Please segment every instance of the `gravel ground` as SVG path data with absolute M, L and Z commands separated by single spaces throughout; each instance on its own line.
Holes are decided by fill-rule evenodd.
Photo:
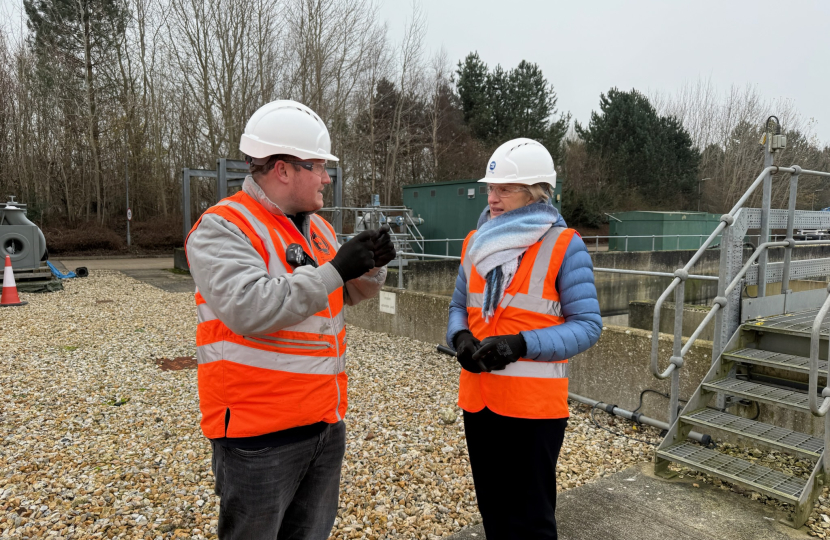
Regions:
M 64 292 L 23 296 L 29 306 L 0 310 L 0 389 L 0 538 L 214 538 L 219 510 L 210 469 L 210 445 L 200 433 L 195 370 L 163 371 L 156 366 L 162 358 L 194 356 L 195 312 L 192 294 L 165 292 L 113 271 L 93 271 L 90 278 L 66 281 Z M 440 538 L 479 521 L 459 410 L 455 405 L 458 369 L 453 359 L 434 352 L 432 344 L 349 327 L 350 408 L 346 419 L 349 427 L 338 517 L 331 538 L 404 539 Z M 658 441 L 655 429 L 639 429 L 597 411 L 597 422 L 614 433 L 596 428 L 586 407 L 574 406 L 559 463 L 558 485 L 561 492 L 652 458 L 652 447 L 631 438 Z M 815 513 L 811 525 L 820 536 L 830 517 Z

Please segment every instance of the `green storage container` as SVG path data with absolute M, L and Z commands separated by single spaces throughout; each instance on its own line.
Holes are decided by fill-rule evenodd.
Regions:
M 632 211 L 611 214 L 609 251 L 650 251 L 689 250 L 697 250 L 719 224 L 721 215 L 701 212 L 677 212 Z M 628 236 L 627 243 L 624 238 L 613 238 L 618 236 L 623 237 Z M 719 240 L 715 240 L 713 246 L 719 245 Z
M 403 187 L 403 204 L 413 210 L 413 214 L 424 219 L 424 224 L 418 227 L 425 239 L 455 239 L 450 242 L 426 242 L 425 253 L 443 255 L 460 256 L 463 240 L 471 230 L 475 229 L 480 214 L 487 205 L 487 185 L 476 180 L 458 180 L 445 182 L 407 185 Z M 562 183 L 558 180 L 554 195 L 554 205 L 561 210 Z M 412 246 L 417 251 L 418 247 Z

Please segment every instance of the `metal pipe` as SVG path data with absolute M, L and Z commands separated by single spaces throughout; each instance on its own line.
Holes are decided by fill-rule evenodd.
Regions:
M 403 289 L 403 273 L 402 264 L 403 260 L 401 256 L 404 254 L 400 252 L 399 251 L 397 259 L 398 263 L 398 289 Z
M 667 430 L 671 427 L 668 423 L 620 408 L 615 405 L 611 405 L 569 392 L 568 397 L 570 399 L 592 407 L 599 408 L 609 413 L 638 423 L 648 425 L 663 430 Z M 697 442 L 707 445 L 711 443 L 711 436 L 692 431 L 688 437 Z
M 668 277 L 675 278 L 675 273 L 647 271 L 606 268 L 600 268 L 598 267 L 594 268 L 594 272 L 612 273 L 649 276 L 662 277 Z M 718 281 L 718 276 L 694 275 L 689 275 L 687 279 L 694 279 L 708 281 Z
M 761 211 L 760 235 L 759 244 L 768 243 L 770 234 L 769 218 L 771 206 L 772 172 L 768 172 L 764 178 Z M 766 281 L 768 254 L 764 249 L 759 258 L 757 297 L 761 298 L 766 296 Z M 765 147 L 764 167 L 769 168 L 773 165 L 774 157 L 771 147 L 771 137 L 767 137 L 768 141 Z
M 789 242 L 785 248 L 784 263 L 783 265 L 781 293 L 786 295 L 789 289 L 790 269 L 791 260 L 793 245 L 791 242 L 793 239 L 794 217 L 796 209 L 797 189 L 799 174 L 792 174 L 790 178 L 790 188 L 788 206 L 788 214 L 786 240 Z
M 830 307 L 830 296 L 828 296 L 818 313 L 812 327 L 810 346 L 810 364 L 808 398 L 811 411 L 814 416 L 825 416 L 830 408 L 830 389 L 828 386 L 830 380 L 826 381 L 825 387 L 821 393 L 823 400 L 821 406 L 817 404 L 818 366 L 821 328 Z M 828 292 L 830 292 L 830 286 L 828 286 Z
M 756 259 L 769 248 L 772 247 L 784 247 L 788 243 L 783 241 L 781 242 L 767 242 L 758 246 L 755 251 L 741 269 L 733 280 L 725 290 L 725 295 L 728 295 L 740 282 Z M 760 275 L 759 277 L 759 284 L 760 282 Z
M 716 315 L 720 309 L 720 304 L 715 304 L 696 329 L 687 341 L 686 345 L 681 350 L 681 358 L 685 356 L 691 348 L 692 346 L 703 330 Z
M 665 379 L 676 369 L 676 365 L 671 363 L 663 373 L 659 373 L 658 360 L 660 317 L 660 312 L 664 301 L 681 280 L 679 277 L 674 279 L 667 289 L 661 295 L 655 304 L 652 340 L 651 362 L 650 367 L 653 375 L 659 379 Z
M 669 403 L 669 421 L 673 424 L 676 419 L 679 400 L 679 376 L 682 365 L 682 328 L 685 298 L 685 280 L 681 280 L 675 289 L 675 309 L 674 332 L 672 364 L 678 367 L 672 372 Z

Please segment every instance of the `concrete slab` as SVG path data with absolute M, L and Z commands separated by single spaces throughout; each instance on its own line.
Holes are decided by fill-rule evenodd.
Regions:
M 172 265 L 164 269 L 147 268 L 131 269 L 122 269 L 121 272 L 142 282 L 156 287 L 169 292 L 177 293 L 182 292 L 191 293 L 195 293 L 195 284 L 192 278 L 189 274 L 184 274 L 174 273 L 169 271 Z
M 654 476 L 652 463 L 643 463 L 616 474 L 559 494 L 557 502 L 557 521 L 560 540 L 695 540 L 790 540 L 810 538 L 805 527 L 795 530 L 777 521 L 788 516 L 774 508 L 735 493 L 688 478 L 665 480 Z M 449 537 L 452 540 L 485 540 L 483 527 L 479 525 L 467 528 Z
M 84 266 L 91 270 L 115 270 L 156 269 L 168 269 L 174 267 L 173 257 L 146 257 L 144 258 L 87 258 L 83 259 L 67 258 L 57 258 L 57 260 L 63 263 L 66 268 L 73 270 L 78 267 Z
M 164 258 L 134 258 L 128 259 L 124 258 L 110 259 L 65 259 L 57 261 L 52 261 L 55 266 L 64 273 L 68 270 L 72 270 L 83 265 L 90 270 L 117 270 L 144 283 L 152 285 L 168 292 L 183 292 L 194 293 L 195 285 L 192 278 L 189 274 L 175 273 L 170 271 L 173 267 L 173 257 Z

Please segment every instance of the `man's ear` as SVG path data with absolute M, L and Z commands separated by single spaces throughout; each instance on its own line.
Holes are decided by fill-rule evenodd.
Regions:
M 269 176 L 273 177 L 277 181 L 282 184 L 286 184 L 286 185 L 290 183 L 287 170 L 289 165 L 283 161 L 277 161 L 274 166 L 269 172 Z

